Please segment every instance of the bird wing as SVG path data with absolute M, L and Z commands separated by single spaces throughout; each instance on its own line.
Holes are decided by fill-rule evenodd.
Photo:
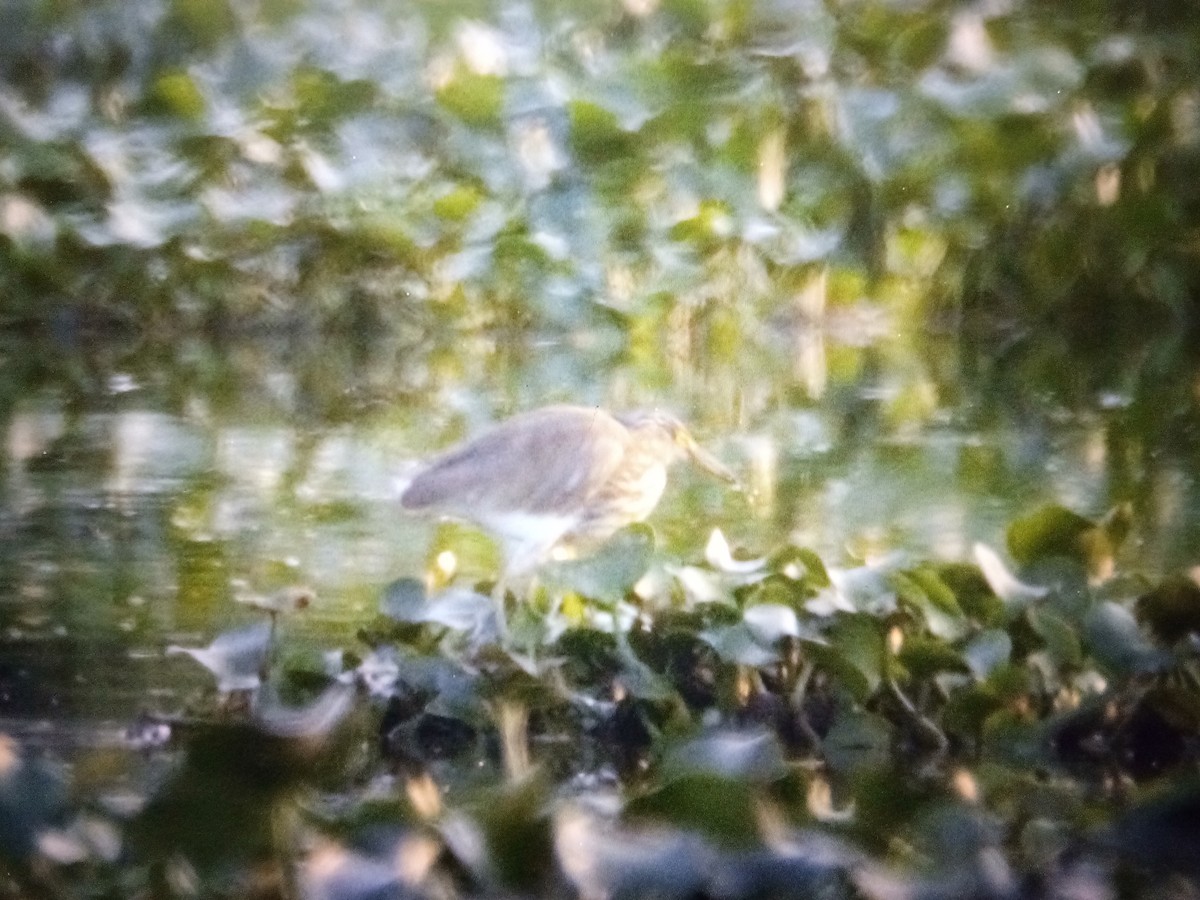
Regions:
M 411 509 L 434 508 L 469 516 L 483 512 L 561 513 L 577 511 L 613 474 L 624 454 L 629 432 L 604 410 L 571 406 L 552 406 L 521 414 L 432 460 L 414 479 L 401 498 L 402 505 Z

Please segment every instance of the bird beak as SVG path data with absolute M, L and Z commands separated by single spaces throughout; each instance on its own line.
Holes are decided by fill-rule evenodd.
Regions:
M 738 481 L 736 475 L 715 457 L 693 440 L 689 438 L 686 448 L 688 455 L 700 468 L 728 483 L 736 485 Z

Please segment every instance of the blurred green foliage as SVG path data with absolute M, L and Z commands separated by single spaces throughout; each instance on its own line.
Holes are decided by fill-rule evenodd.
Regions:
M 548 384 L 600 394 L 595 373 L 618 358 L 642 391 L 667 388 L 683 356 L 693 370 L 766 373 L 772 389 L 738 395 L 754 415 L 768 406 L 782 481 L 767 498 L 781 534 L 824 514 L 814 482 L 860 460 L 846 449 L 867 434 L 889 439 L 863 466 L 879 474 L 866 507 L 916 472 L 905 441 L 960 398 L 988 441 L 958 445 L 924 491 L 946 491 L 946 478 L 1001 496 L 1041 473 L 1047 423 L 1083 408 L 1079 467 L 1103 455 L 1104 496 L 1131 494 L 1179 530 L 1174 558 L 1194 556 L 1195 522 L 1172 516 L 1194 498 L 1196 371 L 1200 189 L 1200 14 L 1193 3 L 959 4 L 761 0 L 627 0 L 623 3 L 119 0 L 9 0 L 0 44 L 0 410 L 51 384 L 48 435 L 4 464 L 52 498 L 0 523 L 29 540 L 0 550 L 13 595 L 77 599 L 68 656 L 91 676 L 84 653 L 126 653 L 86 638 L 100 598 L 125 603 L 141 584 L 177 584 L 182 618 L 221 602 L 230 573 L 274 566 L 291 577 L 297 547 L 252 543 L 258 524 L 207 475 L 135 521 L 90 413 L 129 387 L 149 406 L 293 423 L 286 454 L 267 439 L 228 451 L 222 477 L 235 478 L 243 456 L 272 460 L 271 494 L 334 527 L 358 507 L 295 499 L 321 448 L 306 425 L 335 426 L 391 403 L 410 421 L 461 383 L 544 402 Z M 360 643 L 273 673 L 294 694 L 338 676 L 370 695 L 316 720 L 283 712 L 174 724 L 182 746 L 108 783 L 79 770 L 69 799 L 63 774 L 0 740 L 0 815 L 5 895 L 459 896 L 511 892 L 597 896 L 1108 896 L 1152 893 L 1141 873 L 1171 873 L 1181 897 L 1195 892 L 1197 677 L 1195 578 L 1179 572 L 1157 582 L 1114 573 L 1130 510 L 1097 521 L 1051 504 L 1013 521 L 1006 537 L 1024 582 L 983 565 L 902 560 L 844 569 L 787 539 L 751 574 L 700 564 L 655 572 L 653 603 L 629 590 L 658 562 L 639 531 L 610 557 L 558 573 L 571 588 L 558 612 L 533 603 L 516 622 L 522 653 L 490 646 L 473 586 L 429 598 L 412 580 L 394 588 Z M 807 327 L 846 312 L 855 333 L 805 368 Z M 424 450 L 470 423 L 475 396 L 420 422 Z M 927 341 L 928 369 L 871 336 L 896 326 Z M 103 474 L 117 485 L 75 500 L 65 473 Z M 298 333 L 316 350 L 279 379 Z M 596 608 L 628 633 L 580 627 Z M 31 620 L 5 627 L 10 652 Z M 549 336 L 564 352 L 528 354 Z M 478 547 L 465 574 L 488 565 Z M 1159 468 L 1164 446 L 1183 462 Z
M 274 625 L 257 627 L 254 660 L 265 676 L 234 684 L 225 671 L 244 656 L 244 630 L 227 632 L 191 655 L 214 675 L 219 695 L 183 716 L 145 717 L 125 733 L 126 751 L 80 752 L 68 774 L 25 753 L 16 741 L 0 735 L 0 849 L 10 896 L 107 897 L 118 883 L 126 892 L 207 897 L 450 898 L 485 896 L 753 897 L 1056 896 L 1086 887 L 1085 896 L 1188 897 L 1194 890 L 1200 680 L 1193 572 L 1154 583 L 1119 572 L 1088 578 L 1097 554 L 1079 555 L 1075 539 L 1087 520 L 1060 510 L 1013 523 L 1010 538 L 1040 519 L 1043 540 L 1029 550 L 1018 578 L 993 550 L 977 548 L 978 563 L 943 568 L 897 555 L 853 569 L 826 568 L 809 552 L 790 544 L 763 558 L 734 560 L 714 538 L 705 561 L 688 567 L 645 553 L 630 584 L 628 554 L 599 555 L 568 593 L 582 606 L 573 612 L 518 596 L 529 626 L 497 639 L 488 598 L 457 582 L 431 593 L 413 578 L 391 584 L 353 645 L 330 648 L 317 666 L 302 663 L 279 627 L 305 608 L 265 607 Z M 579 596 L 582 584 L 627 585 L 617 596 Z
M 1200 124 L 1196 46 L 1200 24 L 1187 3 L 1166 11 L 1098 0 L 1068 11 L 1026 2 L 992 10 L 937 3 L 703 2 L 378 4 L 345 0 L 240 4 L 167 0 L 85 3 L 13 0 L 0 47 L 0 274 L 5 323 L 61 321 L 69 313 L 168 327 L 297 320 L 311 327 L 418 318 L 531 329 L 620 328 L 633 340 L 637 322 L 665 302 L 708 330 L 724 319 L 758 318 L 792 308 L 794 284 L 813 268 L 830 271 L 830 304 L 875 300 L 917 320 L 1054 328 L 1072 343 L 1106 343 L 1113 333 L 1195 321 Z M 708 351 L 735 349 L 710 331 Z

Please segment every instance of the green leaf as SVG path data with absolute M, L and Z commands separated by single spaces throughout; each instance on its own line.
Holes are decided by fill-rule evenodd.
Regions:
M 499 76 L 472 72 L 468 70 L 459 70 L 437 93 L 437 99 L 446 109 L 468 124 L 477 127 L 494 126 L 500 124 L 505 94 L 505 81 Z
M 617 642 L 617 649 L 620 666 L 619 681 L 627 692 L 638 699 L 654 701 L 663 701 L 675 696 L 675 691 L 668 679 L 643 662 L 629 645 L 625 635 L 621 633 Z
M 422 582 L 411 578 L 401 578 L 387 586 L 380 603 L 380 613 L 395 621 L 412 624 L 434 624 L 471 634 L 478 638 L 495 637 L 499 633 L 492 599 L 468 588 L 453 586 L 432 595 L 428 595 Z
M 1065 619 L 1057 613 L 1043 606 L 1029 608 L 1026 618 L 1033 630 L 1044 643 L 1047 652 L 1052 660 L 1060 667 L 1077 668 L 1082 662 L 1083 655 L 1079 637 L 1075 628 Z
M 1012 574 L 996 552 L 983 543 L 975 543 L 973 550 L 973 554 L 988 585 L 995 595 L 1003 601 L 1010 614 L 1014 615 L 1020 610 L 1049 593 L 1049 589 L 1039 585 L 1033 585 L 1022 582 Z
M 161 74 L 155 81 L 151 93 L 155 105 L 161 110 L 178 118 L 190 121 L 200 121 L 206 112 L 207 104 L 203 94 L 193 78 L 184 71 L 176 70 Z
M 864 711 L 855 711 L 839 716 L 823 740 L 822 747 L 826 762 L 837 773 L 848 776 L 875 771 L 887 767 L 891 740 L 890 727 L 885 719 Z
M 923 567 L 916 569 L 892 574 L 891 582 L 901 603 L 919 612 L 930 632 L 937 637 L 953 641 L 965 636 L 968 624 L 952 592 L 932 568 Z
M 1014 559 L 1021 565 L 1028 565 L 1039 559 L 1051 556 L 1065 556 L 1082 559 L 1081 538 L 1096 527 L 1093 522 L 1069 510 L 1057 505 L 1047 505 L 1028 515 L 1020 518 L 1011 523 L 1007 531 L 1007 540 L 1009 551 Z
M 628 802 L 625 811 L 632 821 L 649 820 L 694 830 L 710 837 L 727 846 L 739 847 L 753 844 L 757 841 L 759 801 L 754 785 L 742 779 L 732 779 L 709 774 L 694 774 L 671 780 L 661 788 Z
M 978 566 L 965 563 L 947 563 L 937 567 L 938 576 L 953 593 L 965 615 L 986 626 L 997 626 L 1005 622 L 1007 618 L 1006 604 L 992 590 Z
M 494 867 L 503 884 L 522 893 L 529 893 L 546 878 L 549 862 L 553 857 L 551 825 L 547 811 L 549 803 L 549 786 L 544 778 L 534 777 L 503 785 L 488 791 L 477 801 L 476 814 L 489 850 L 487 864 Z
M 807 548 L 788 545 L 768 556 L 767 566 L 770 571 L 779 573 L 810 588 L 815 589 L 829 586 L 830 580 L 824 564 L 818 554 Z
M 988 678 L 986 684 L 987 688 L 1002 700 L 1007 701 L 1017 700 L 1028 695 L 1030 691 L 1033 677 L 1029 667 L 1021 664 L 1007 663 L 994 670 Z
M 171 0 L 163 26 L 163 32 L 172 35 L 190 49 L 199 50 L 211 50 L 223 39 L 233 33 L 237 26 L 238 18 L 228 0 Z
M 574 150 L 584 158 L 600 162 L 628 155 L 631 151 L 630 135 L 622 126 L 616 114 L 603 106 L 587 100 L 572 100 L 567 106 Z
M 980 732 L 986 719 L 1001 707 L 1003 701 L 984 685 L 973 685 L 965 690 L 954 691 L 947 701 L 941 715 L 942 724 L 949 731 L 975 736 Z
M 621 530 L 611 538 L 595 553 L 581 559 L 561 562 L 545 568 L 544 577 L 547 581 L 574 591 L 591 600 L 615 602 L 624 598 L 649 569 L 655 547 L 654 531 L 648 525 L 638 524 Z
M 483 197 L 480 191 L 473 186 L 460 184 L 447 191 L 434 200 L 432 208 L 435 214 L 444 219 L 457 222 L 465 221 L 478 207 L 482 201 Z
M 919 678 L 930 677 L 941 672 L 968 672 L 968 665 L 961 654 L 942 640 L 926 636 L 918 635 L 905 640 L 899 654 L 899 661 L 912 675 Z
M 1060 506 L 1050 505 L 1012 523 L 1008 530 L 1008 543 L 1011 554 L 1021 565 L 1029 565 L 1038 560 L 1058 556 L 1070 558 L 1082 563 L 1094 578 L 1108 578 L 1112 573 L 1114 555 L 1131 528 L 1132 510 L 1130 504 L 1120 504 L 1109 511 L 1100 523 L 1094 523 Z
M 882 623 L 870 616 L 862 615 L 840 616 L 829 631 L 828 646 L 807 646 L 807 650 L 815 661 L 834 676 L 860 702 L 865 701 L 877 690 L 882 680 L 885 662 L 885 644 Z

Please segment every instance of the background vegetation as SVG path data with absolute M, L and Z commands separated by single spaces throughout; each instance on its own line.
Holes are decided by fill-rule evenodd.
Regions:
M 1198 713 L 1196 543 L 1199 538 L 1200 10 L 1191 2 L 1072 4 L 721 0 L 403 3 L 350 0 L 6 0 L 0 43 L 0 416 L 6 436 L 0 516 L 0 713 L 0 826 L 4 896 L 580 896 L 581 897 L 1194 897 Z M 430 536 L 400 531 L 381 495 L 388 459 L 430 451 L 496 415 L 555 399 L 623 405 L 672 402 L 748 474 L 753 500 L 732 501 L 690 483 L 683 502 L 582 568 L 560 572 L 517 613 L 515 645 L 497 646 L 475 589 L 495 562 L 473 534 L 446 528 L 431 539 L 461 562 L 456 581 L 430 594 L 417 582 Z M 243 627 L 228 629 L 233 596 L 308 578 L 322 582 L 314 609 L 237 613 Z M 201 643 L 223 634 L 199 659 L 217 678 L 162 689 L 166 642 Z M 64 741 L 80 715 L 101 709 L 113 730 Z

